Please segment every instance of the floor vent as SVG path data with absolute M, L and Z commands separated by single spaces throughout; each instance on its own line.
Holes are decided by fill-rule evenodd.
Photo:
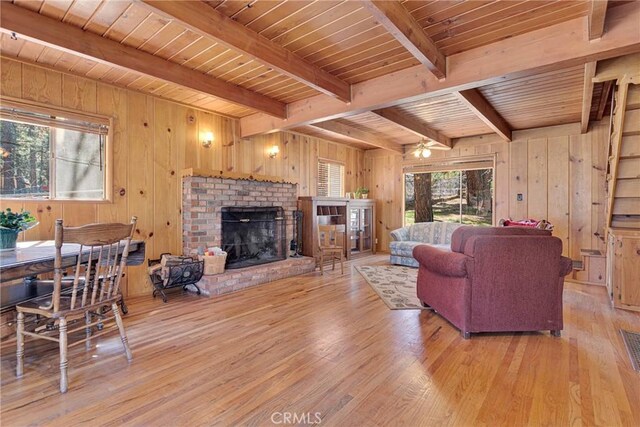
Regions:
M 620 329 L 621 333 L 631 361 L 633 367 L 635 371 L 640 372 L 640 333 L 636 333 Z

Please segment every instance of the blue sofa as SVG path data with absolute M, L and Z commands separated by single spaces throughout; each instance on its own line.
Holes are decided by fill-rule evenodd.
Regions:
M 439 222 L 424 222 L 402 227 L 391 232 L 390 253 L 390 262 L 394 264 L 414 267 L 418 267 L 418 263 L 413 257 L 413 248 L 422 244 L 427 244 L 431 246 L 445 250 L 450 250 L 451 236 L 454 230 L 463 225 L 459 223 Z

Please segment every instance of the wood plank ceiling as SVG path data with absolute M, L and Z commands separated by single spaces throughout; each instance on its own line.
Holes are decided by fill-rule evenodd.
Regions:
M 348 84 L 358 83 L 421 64 L 359 1 L 227 0 L 205 2 L 213 13 L 220 13 Z M 142 2 L 132 1 L 12 0 L 15 5 L 141 51 L 287 104 L 320 94 L 309 85 L 278 72 L 274 68 L 195 31 L 179 20 L 167 18 Z M 589 14 L 589 1 L 488 0 L 456 1 L 443 0 L 431 1 L 406 0 L 401 4 L 445 57 Z M 240 119 L 255 113 L 253 109 L 143 74 L 96 61 L 4 32 L 0 39 L 0 54 L 147 93 Z M 583 67 L 578 66 L 535 76 L 509 80 L 481 88 L 480 92 L 513 129 L 580 121 Z M 490 133 L 491 129 L 454 95 L 447 94 L 396 107 L 402 112 L 450 138 Z M 418 136 L 368 111 L 342 119 L 340 123 L 381 135 L 400 144 L 416 143 Z M 325 131 L 303 125 L 296 131 L 328 135 Z
M 483 87 L 478 89 L 483 95 L 509 124 L 514 129 L 525 129 L 580 121 L 582 101 L 582 91 L 584 72 L 584 66 L 578 66 L 528 77 L 514 79 Z

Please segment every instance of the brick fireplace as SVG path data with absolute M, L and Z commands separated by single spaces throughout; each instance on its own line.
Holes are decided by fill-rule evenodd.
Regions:
M 182 195 L 183 239 L 183 253 L 188 254 L 200 247 L 222 246 L 222 230 L 223 208 L 227 211 L 234 208 L 267 207 L 281 208 L 284 215 L 286 249 L 293 236 L 293 214 L 297 206 L 297 183 L 274 177 L 192 169 L 188 169 L 183 172 Z M 212 295 L 224 293 L 286 277 L 306 273 L 315 269 L 315 259 L 306 258 L 288 258 L 283 261 L 231 270 L 216 276 L 205 276 L 199 284 L 206 294 Z

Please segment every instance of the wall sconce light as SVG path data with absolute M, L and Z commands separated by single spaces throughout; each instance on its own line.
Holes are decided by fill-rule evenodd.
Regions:
M 268 150 L 269 157 L 273 159 L 274 158 L 279 154 L 279 146 L 275 145 Z
M 203 136 L 202 145 L 206 148 L 210 148 L 212 145 L 214 138 L 214 136 L 212 132 L 205 132 Z
M 431 150 L 429 149 L 427 144 L 423 141 L 422 141 L 416 146 L 416 150 L 414 152 L 414 156 L 417 158 L 427 158 L 431 156 Z

